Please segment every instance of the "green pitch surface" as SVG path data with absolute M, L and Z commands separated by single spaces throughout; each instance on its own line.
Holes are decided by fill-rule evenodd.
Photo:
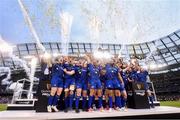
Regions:
M 160 106 L 169 106 L 176 107 L 180 107 L 180 101 L 160 101 Z
M 7 104 L 0 104 L 0 111 L 3 111 L 7 109 Z

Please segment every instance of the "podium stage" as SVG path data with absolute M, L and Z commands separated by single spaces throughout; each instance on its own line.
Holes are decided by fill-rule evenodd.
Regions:
M 145 109 L 150 108 L 150 106 L 148 98 L 145 92 L 145 88 L 143 83 L 139 82 L 135 82 L 137 83 L 132 83 L 132 87 L 130 89 L 131 92 L 128 91 L 127 94 L 128 92 L 128 99 L 127 104 L 128 108 L 141 109 Z M 39 88 L 37 92 L 38 100 L 35 105 L 34 110 L 35 108 L 36 112 L 47 112 L 47 107 L 48 97 L 50 93 L 50 92 L 51 91 L 47 90 L 46 85 L 47 85 L 47 81 L 41 81 L 39 85 Z M 61 97 L 61 101 L 58 102 L 62 104 L 60 106 L 59 104 L 61 111 L 64 107 L 64 103 Z M 81 100 L 80 103 L 81 105 Z
M 6 111 L 0 112 L 0 119 L 3 120 L 46 120 L 44 119 L 49 120 L 59 119 L 57 120 L 64 119 L 104 119 L 111 119 L 130 118 L 136 119 L 141 118 L 180 118 L 180 108 L 172 107 L 159 106 L 152 109 L 131 109 L 129 108 L 127 112 L 121 111 L 117 111 L 113 110 L 111 113 L 105 110 L 104 112 L 95 111 L 90 113 L 88 112 L 84 112 L 76 113 L 73 111 L 67 112 L 69 113 L 64 113 L 63 111 L 51 113 L 44 112 L 40 113 L 35 112 L 35 110 L 31 110 L 13 111 Z

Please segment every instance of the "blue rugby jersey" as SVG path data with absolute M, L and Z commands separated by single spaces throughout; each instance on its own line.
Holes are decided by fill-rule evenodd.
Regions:
M 105 70 L 106 68 L 106 72 L 105 76 L 107 80 L 117 80 L 117 74 L 118 76 L 117 71 L 117 69 L 116 68 L 111 66 L 110 64 L 106 64 Z
M 52 70 L 52 76 L 54 76 L 58 77 L 63 78 L 64 73 L 63 69 L 63 65 L 61 64 L 57 64 L 57 63 L 53 65 Z
M 126 71 L 121 71 L 121 75 L 125 84 L 127 84 L 128 80 L 127 74 Z
M 79 81 L 81 76 L 81 67 L 80 66 L 76 66 L 75 64 L 74 68 L 75 72 L 74 78 L 75 76 L 76 81 Z
M 66 70 L 69 71 L 75 70 L 74 66 L 68 63 L 66 63 L 63 65 Z M 74 74 L 72 75 L 66 74 L 65 72 L 64 77 L 66 79 L 74 79 Z
M 128 76 L 131 80 L 138 81 L 137 72 L 138 71 L 134 71 L 134 70 L 130 72 Z
M 82 83 L 87 83 L 88 74 L 87 73 L 87 68 L 83 68 L 82 66 L 81 71 L 80 79 Z
M 146 71 L 141 72 L 137 73 L 138 81 L 142 82 L 146 82 L 147 80 L 148 72 Z
M 95 67 L 94 65 L 90 63 L 89 65 L 88 63 L 88 66 L 89 78 L 90 76 L 89 80 L 96 81 L 94 80 L 99 80 L 100 78 L 100 68 L 99 67 Z

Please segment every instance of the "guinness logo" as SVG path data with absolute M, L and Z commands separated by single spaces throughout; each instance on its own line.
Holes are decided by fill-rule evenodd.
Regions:
M 139 90 L 143 87 L 142 86 L 141 84 L 137 84 L 138 91 Z

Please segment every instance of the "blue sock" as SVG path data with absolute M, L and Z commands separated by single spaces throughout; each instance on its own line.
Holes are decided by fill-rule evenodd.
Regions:
M 113 103 L 112 96 L 109 96 L 109 108 L 112 108 L 113 107 Z
M 58 102 L 58 100 L 60 97 L 61 96 L 58 95 L 54 96 L 53 105 L 54 106 L 56 106 Z
M 87 97 L 83 97 L 82 106 L 83 109 L 85 109 L 86 105 Z
M 92 101 L 92 103 L 95 103 L 95 96 L 93 96 Z
M 93 97 L 94 96 L 89 96 L 88 105 L 88 109 L 91 108 Z
M 74 95 L 73 94 L 69 96 L 69 107 L 72 108 Z
M 122 107 L 125 107 L 126 103 L 126 101 L 127 99 L 122 97 L 121 100 Z
M 65 108 L 68 108 L 69 102 L 69 97 L 65 97 Z
M 98 97 L 98 103 L 100 109 L 102 106 L 102 97 Z
M 50 95 L 48 99 L 48 105 L 50 105 L 50 107 L 53 103 L 54 96 L 52 96 Z
M 117 99 L 116 103 L 117 101 L 117 107 L 121 108 L 122 107 L 121 98 L 120 96 L 116 96 L 116 101 Z
M 151 96 L 149 96 L 149 99 L 153 106 L 153 97 Z
M 76 96 L 76 102 L 75 100 L 76 109 L 80 108 L 79 107 L 79 102 L 80 96 Z
M 115 106 L 118 107 L 117 98 L 117 96 L 115 96 Z

